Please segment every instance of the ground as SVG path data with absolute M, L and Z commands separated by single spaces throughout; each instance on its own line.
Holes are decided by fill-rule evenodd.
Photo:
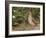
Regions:
M 28 24 L 24 25 L 25 24 L 22 24 L 18 26 L 13 26 L 13 31 L 21 31 L 32 30 L 39 30 L 40 28 L 40 24 L 35 25 L 37 26 L 32 26 Z

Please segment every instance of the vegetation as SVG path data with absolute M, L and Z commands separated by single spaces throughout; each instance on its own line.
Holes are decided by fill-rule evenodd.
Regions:
M 14 26 L 15 24 L 15 26 L 20 24 L 25 23 L 26 20 L 27 22 L 29 13 L 28 12 L 30 11 L 32 15 L 32 16 L 35 20 L 39 19 L 37 20 L 40 21 L 40 8 L 33 8 L 21 7 L 12 7 L 12 25 Z

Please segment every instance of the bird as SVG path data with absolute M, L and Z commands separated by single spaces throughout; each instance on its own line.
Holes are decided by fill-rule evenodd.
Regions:
M 28 23 L 33 26 L 35 26 L 37 23 L 32 16 L 31 12 L 29 12 L 28 17 Z

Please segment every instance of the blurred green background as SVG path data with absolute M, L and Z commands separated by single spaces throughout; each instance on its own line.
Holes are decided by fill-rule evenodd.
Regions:
M 26 21 L 27 21 L 28 17 L 28 12 L 30 11 L 32 15 L 32 16 L 36 21 L 38 19 L 40 22 L 40 8 L 35 8 L 23 7 L 12 7 L 12 25 L 16 25 L 16 23 L 19 23 L 20 24 Z

